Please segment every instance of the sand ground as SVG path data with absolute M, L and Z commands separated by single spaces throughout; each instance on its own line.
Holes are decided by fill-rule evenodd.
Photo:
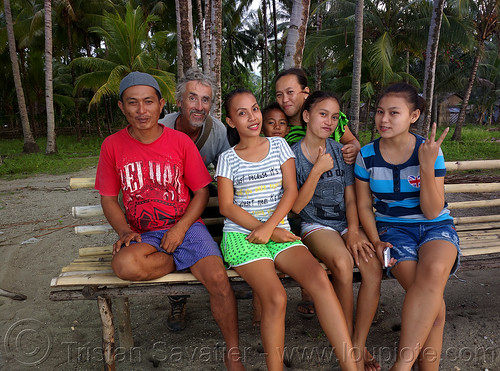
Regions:
M 53 302 L 49 300 L 50 280 L 59 274 L 61 268 L 76 257 L 78 248 L 113 243 L 115 234 L 78 236 L 73 233 L 73 226 L 88 223 L 71 217 L 71 206 L 98 204 L 97 193 L 87 190 L 69 191 L 69 177 L 94 176 L 95 168 L 73 174 L 57 176 L 45 175 L 12 181 L 0 180 L 0 288 L 26 295 L 26 301 L 16 301 L 0 296 L 0 366 L 0 370 L 96 370 L 102 368 L 101 341 L 101 326 L 95 301 Z M 169 307 L 164 297 L 131 298 L 131 311 L 135 348 L 128 351 L 118 348 L 118 368 L 122 370 L 223 370 L 222 356 L 223 344 L 221 335 L 210 314 L 207 294 L 197 294 L 189 299 L 187 314 L 189 322 L 187 329 L 180 333 L 169 333 L 165 323 Z M 441 370 L 500 370 L 500 268 L 480 271 L 458 272 L 449 282 L 446 289 L 447 317 L 441 366 Z M 289 299 L 286 324 L 287 367 L 291 370 L 339 370 L 334 356 L 316 318 L 311 320 L 302 319 L 295 310 L 299 297 L 299 289 L 288 289 Z M 382 282 L 380 313 L 370 332 L 367 346 L 386 370 L 394 358 L 399 335 L 400 313 L 404 292 L 394 279 Z M 248 370 L 265 370 L 265 365 L 258 328 L 251 325 L 251 300 L 239 300 L 239 321 L 241 346 L 244 354 L 244 362 Z

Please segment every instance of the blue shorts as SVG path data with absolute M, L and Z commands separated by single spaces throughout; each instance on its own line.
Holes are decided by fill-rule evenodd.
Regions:
M 396 259 L 397 263 L 392 267 L 387 267 L 387 275 L 392 278 L 395 278 L 390 272 L 392 268 L 402 261 L 418 261 L 418 256 L 419 248 L 426 243 L 435 240 L 447 241 L 453 244 L 457 250 L 457 257 L 450 274 L 454 274 L 459 266 L 460 249 L 458 236 L 455 228 L 453 224 L 436 224 L 412 223 L 405 225 L 390 225 L 385 224 L 377 225 L 379 236 L 382 241 L 391 243 L 393 247 L 390 249 L 391 257 Z
M 186 233 L 182 244 L 177 247 L 173 253 L 167 253 L 164 249 L 160 247 L 161 241 L 165 233 L 168 233 L 168 230 L 159 230 L 147 232 L 141 234 L 142 242 L 150 245 L 156 248 L 156 250 L 173 256 L 176 269 L 179 271 L 189 268 L 202 258 L 209 256 L 217 256 L 223 259 L 219 248 L 217 244 L 213 239 L 205 225 L 199 222 L 196 222 L 190 227 Z M 137 242 L 131 240 L 131 244 Z

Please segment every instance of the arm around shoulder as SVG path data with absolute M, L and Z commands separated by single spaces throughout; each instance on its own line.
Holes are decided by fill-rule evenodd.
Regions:
M 344 133 L 340 139 L 340 143 L 344 145 L 342 149 L 344 160 L 347 164 L 352 164 L 355 162 L 357 154 L 360 152 L 361 147 L 359 142 L 353 134 L 347 126 Z

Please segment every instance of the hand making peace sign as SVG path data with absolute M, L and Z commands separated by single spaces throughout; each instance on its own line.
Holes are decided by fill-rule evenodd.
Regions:
M 425 142 L 421 144 L 418 153 L 419 162 L 421 168 L 428 169 L 434 169 L 434 165 L 439 152 L 439 149 L 446 136 L 449 131 L 449 126 L 445 129 L 437 141 L 435 140 L 437 123 L 433 123 L 430 136 Z

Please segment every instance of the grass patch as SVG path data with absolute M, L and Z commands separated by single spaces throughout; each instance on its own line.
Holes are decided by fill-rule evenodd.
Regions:
M 500 143 L 496 142 L 500 137 L 500 131 L 487 131 L 485 128 L 471 125 L 462 128 L 462 141 L 458 142 L 451 140 L 454 128 L 451 128 L 441 147 L 445 157 L 445 161 L 458 161 L 477 160 L 500 159 Z M 360 141 L 362 146 L 369 142 L 371 134 L 368 130 L 359 133 Z M 438 139 L 446 127 L 437 128 L 437 137 Z
M 33 154 L 22 154 L 23 143 L 22 139 L 0 140 L 0 154 L 4 162 L 0 167 L 0 178 L 7 179 L 16 179 L 25 177 L 35 174 L 64 174 L 73 172 L 97 165 L 100 148 L 103 139 L 97 136 L 85 137 L 79 143 L 73 136 L 61 136 L 57 138 L 58 153 L 50 155 L 44 153 L 46 146 L 46 138 L 40 138 L 36 140 L 41 152 Z
M 0 154 L 4 162 L 0 167 L 0 178 L 7 179 L 14 179 L 27 177 L 33 174 L 64 174 L 74 172 L 97 165 L 100 148 L 103 138 L 96 136 L 83 137 L 79 143 L 74 136 L 59 136 L 57 139 L 58 153 L 53 155 L 45 155 L 46 139 L 42 138 L 36 139 L 41 151 L 36 154 L 22 154 L 23 143 L 22 139 L 0 140 Z M 462 142 L 451 141 L 452 131 L 448 134 L 442 146 L 446 161 L 500 159 L 500 145 L 495 140 L 500 138 L 500 131 L 488 131 L 481 127 L 469 125 L 462 129 Z M 363 131 L 359 134 L 361 145 L 368 144 L 371 135 L 369 131 Z M 445 128 L 438 128 L 438 137 L 442 132 Z

